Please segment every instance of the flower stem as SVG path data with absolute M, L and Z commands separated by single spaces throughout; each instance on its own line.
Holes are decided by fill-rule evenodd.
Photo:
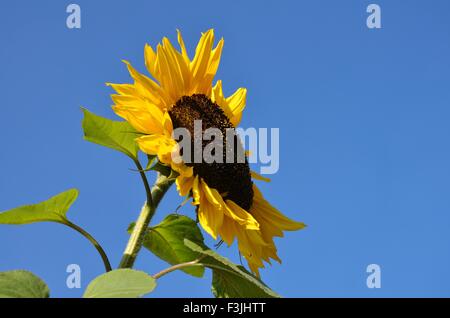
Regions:
M 150 207 L 153 206 L 153 201 L 150 186 L 145 173 L 142 166 L 139 161 L 138 159 L 134 160 L 136 166 L 141 176 L 145 189 L 146 193 L 147 203 Z
M 203 264 L 199 263 L 201 259 L 197 259 L 195 260 L 183 263 L 177 264 L 168 268 L 165 269 L 154 275 L 153 276 L 154 279 L 158 279 L 165 275 L 174 271 L 177 270 L 187 267 L 198 266 L 203 266 Z
M 147 229 L 159 203 L 167 191 L 174 182 L 174 179 L 168 178 L 158 173 L 157 179 L 148 196 L 152 200 L 150 205 L 148 199 L 142 208 L 139 216 L 134 227 L 120 263 L 119 268 L 132 268 L 143 243 Z M 143 180 L 146 180 L 145 173 L 144 174 Z
M 108 272 L 112 270 L 111 265 L 107 256 L 105 252 L 99 243 L 95 240 L 93 236 L 77 225 L 66 219 L 66 220 L 62 221 L 61 223 L 67 226 L 68 226 L 81 234 L 91 242 L 94 246 L 100 255 L 103 261 L 106 272 Z

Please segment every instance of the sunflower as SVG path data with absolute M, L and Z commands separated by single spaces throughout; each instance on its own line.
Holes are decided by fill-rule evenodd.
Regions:
M 181 160 L 174 160 L 172 153 L 177 147 L 179 140 L 174 139 L 172 133 L 175 128 L 185 128 L 192 132 L 195 120 L 202 120 L 202 129 L 217 128 L 223 132 L 227 129 L 238 126 L 246 103 L 246 88 L 240 88 L 228 98 L 223 95 L 222 81 L 218 80 L 213 87 L 213 80 L 218 68 L 224 42 L 222 38 L 214 48 L 214 33 L 212 29 L 202 34 L 193 59 L 189 58 L 181 33 L 177 31 L 180 51 L 176 50 L 168 39 L 164 38 L 155 50 L 149 45 L 145 45 L 145 65 L 152 78 L 144 75 L 135 70 L 128 61 L 124 61 L 135 83 L 129 84 L 109 84 L 117 93 L 112 95 L 114 113 L 128 121 L 142 135 L 135 140 L 142 151 L 150 155 L 157 155 L 160 162 L 169 166 L 178 173 L 176 180 L 177 190 L 181 196 L 189 196 L 196 207 L 199 222 L 206 232 L 216 239 L 220 238 L 230 246 L 236 237 L 240 253 L 247 261 L 252 272 L 259 276 L 259 268 L 264 268 L 264 261 L 270 264 L 270 258 L 280 262 L 273 239 L 276 236 L 283 237 L 283 231 L 301 230 L 305 225 L 287 218 L 275 208 L 265 199 L 252 179 L 267 181 L 267 179 L 251 171 L 247 160 L 239 163 L 185 163 Z M 238 140 L 237 147 L 243 147 Z

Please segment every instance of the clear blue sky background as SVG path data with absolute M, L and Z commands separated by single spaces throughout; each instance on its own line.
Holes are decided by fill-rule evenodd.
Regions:
M 128 157 L 82 140 L 80 105 L 100 115 L 116 118 L 110 109 L 110 90 L 103 83 L 131 81 L 120 59 L 129 59 L 142 71 L 144 43 L 156 44 L 165 35 L 176 41 L 176 27 L 181 29 L 191 54 L 201 32 L 211 27 L 226 41 L 218 77 L 224 81 L 227 94 L 241 85 L 248 88 L 248 102 L 242 126 L 279 127 L 281 132 L 281 165 L 271 184 L 261 186 L 270 201 L 288 215 L 309 225 L 306 230 L 288 234 L 277 242 L 283 265 L 275 265 L 261 272 L 265 281 L 283 296 L 450 296 L 450 150 L 449 145 L 450 88 L 450 3 L 445 0 L 423 1 L 376 1 L 382 8 L 382 30 L 369 30 L 365 25 L 367 1 L 172 1 L 75 1 L 82 7 L 82 30 L 66 29 L 66 7 L 70 1 L 3 1 L 0 5 L 0 77 L 1 97 L 0 210 L 39 201 L 72 187 L 80 188 L 80 197 L 69 213 L 71 219 L 87 229 L 104 245 L 114 265 L 118 263 L 127 240 L 126 226 L 136 218 L 145 197 L 139 177 L 128 169 L 134 167 Z M 80 297 L 82 290 L 66 289 L 66 265 L 76 263 L 82 267 L 82 288 L 103 270 L 101 261 L 92 246 L 80 235 L 58 224 L 35 224 L 23 226 L 0 226 L 0 270 L 27 269 L 37 273 L 49 284 L 53 296 Z M 200 280 L 181 273 L 174 273 L 162 279 L 153 296 L 210 297 L 210 273 Z M 373 262 L 382 267 L 382 289 L 375 290 L 366 288 L 366 266 Z M 154 273 L 167 266 L 144 250 L 137 261 L 137 268 Z M 162 204 L 155 221 L 159 221 L 181 202 L 175 191 L 171 191 Z M 238 263 L 239 259 L 235 248 L 220 250 Z M 186 207 L 181 211 L 192 216 L 192 208 Z

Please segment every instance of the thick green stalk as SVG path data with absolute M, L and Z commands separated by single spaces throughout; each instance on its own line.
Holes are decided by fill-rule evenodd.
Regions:
M 174 179 L 166 177 L 158 173 L 157 179 L 154 186 L 152 187 L 151 192 L 146 195 L 151 198 L 151 205 L 149 204 L 149 200 L 147 200 L 142 208 L 139 216 L 134 227 L 119 266 L 119 268 L 132 268 L 143 243 L 147 229 L 161 200 L 174 181 Z M 143 179 L 146 180 L 145 173 Z
M 167 177 L 159 173 L 157 175 L 157 179 L 153 187 L 152 186 L 151 194 L 152 196 L 154 209 L 156 210 L 160 202 L 175 180 L 175 178 Z

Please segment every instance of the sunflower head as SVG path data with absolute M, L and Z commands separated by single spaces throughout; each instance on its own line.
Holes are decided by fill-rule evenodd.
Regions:
M 283 236 L 283 231 L 302 229 L 304 224 L 290 220 L 266 201 L 252 179 L 265 179 L 250 170 L 247 160 L 238 161 L 237 155 L 244 152 L 242 145 L 233 130 L 240 122 L 246 101 L 246 89 L 240 88 L 229 97 L 224 97 L 221 80 L 217 81 L 213 87 L 213 81 L 219 65 L 224 42 L 222 38 L 215 47 L 213 29 L 202 34 L 192 60 L 188 54 L 181 34 L 178 30 L 179 50 L 175 49 L 168 39 L 164 38 L 155 50 L 149 45 L 145 46 L 145 65 L 151 77 L 141 74 L 125 61 L 134 83 L 128 84 L 110 84 L 117 93 L 111 96 L 114 102 L 113 110 L 144 135 L 136 139 L 141 151 L 151 155 L 157 155 L 160 161 L 169 166 L 179 174 L 176 180 L 179 195 L 192 197 L 193 204 L 197 207 L 198 220 L 203 228 L 215 239 L 219 237 L 230 246 L 236 237 L 241 254 L 248 262 L 250 269 L 257 274 L 259 268 L 264 267 L 264 261 L 269 262 L 271 258 L 280 261 L 272 237 Z M 181 128 L 188 130 L 191 137 L 190 143 L 196 147 L 196 122 L 201 122 L 200 131 L 213 128 L 222 132 L 224 149 L 221 161 L 210 162 L 194 160 L 195 153 L 188 158 L 182 156 L 184 160 L 174 160 L 174 149 L 178 149 L 180 140 L 173 137 L 174 129 Z M 200 141 L 201 151 L 208 146 L 206 141 Z M 233 145 L 231 149 L 227 146 L 231 140 Z

